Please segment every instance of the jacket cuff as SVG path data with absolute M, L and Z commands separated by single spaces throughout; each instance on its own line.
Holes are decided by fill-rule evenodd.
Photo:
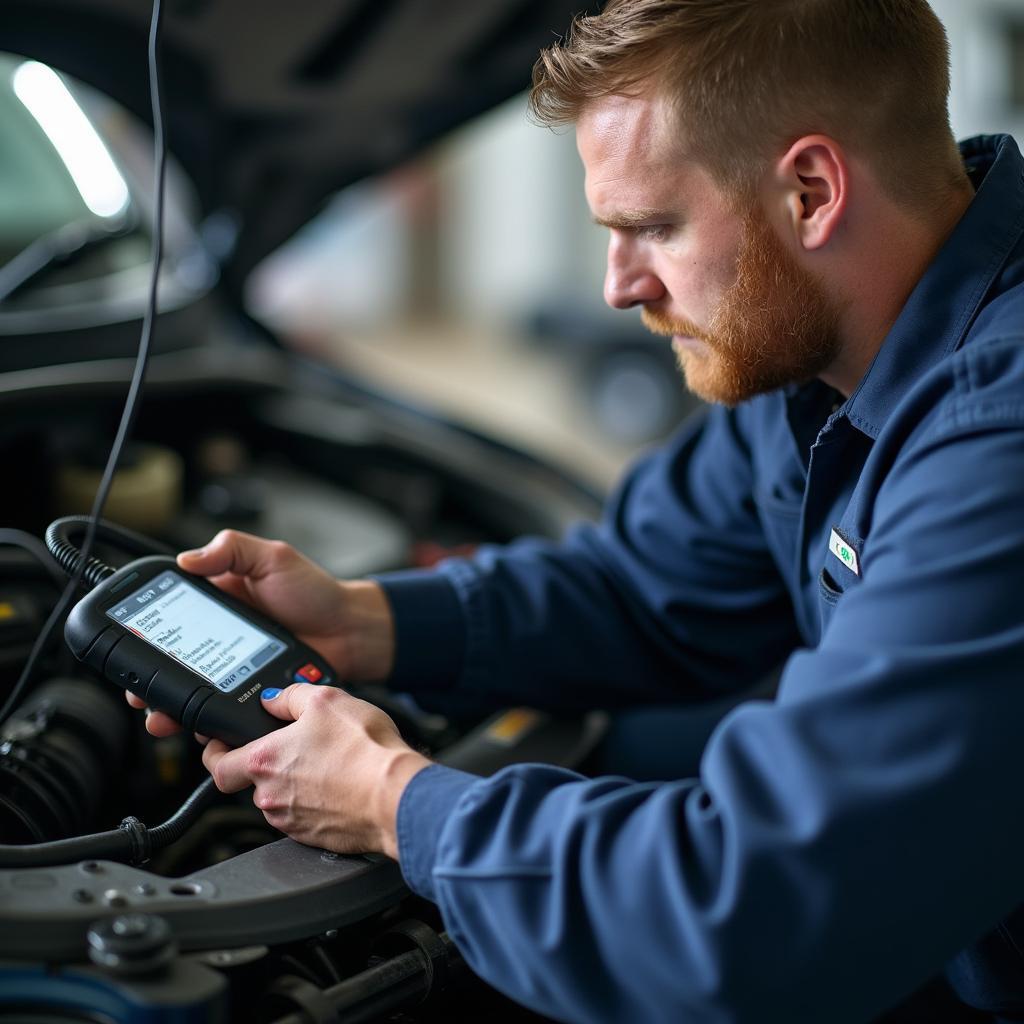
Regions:
M 400 867 L 407 885 L 417 894 L 436 903 L 433 874 L 440 836 L 455 807 L 470 786 L 482 780 L 477 776 L 440 765 L 434 764 L 417 773 L 406 786 L 399 803 L 396 825 Z
M 463 665 L 466 643 L 466 630 L 463 612 L 452 583 L 444 576 L 435 572 L 410 570 L 370 576 L 384 588 L 394 619 L 396 648 L 394 666 L 387 683 L 391 688 L 412 693 L 425 690 L 447 690 L 454 687 Z

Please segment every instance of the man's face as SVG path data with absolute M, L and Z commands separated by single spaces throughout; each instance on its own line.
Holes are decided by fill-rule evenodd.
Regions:
M 653 332 L 670 337 L 688 387 L 701 398 L 732 405 L 785 384 L 809 380 L 827 368 L 838 355 L 838 310 L 814 277 L 795 262 L 756 205 L 741 212 L 715 184 L 707 172 L 669 146 L 661 104 L 650 98 L 610 97 L 590 105 L 577 124 L 577 143 L 586 172 L 586 196 L 596 220 L 611 229 L 604 299 L 614 308 L 643 307 L 643 322 Z

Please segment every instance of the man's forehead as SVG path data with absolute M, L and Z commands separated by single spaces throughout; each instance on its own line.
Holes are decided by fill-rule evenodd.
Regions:
M 688 185 L 701 175 L 699 165 L 685 157 L 678 146 L 673 143 L 665 105 L 652 97 L 610 96 L 592 101 L 577 120 L 577 144 L 586 174 L 586 193 L 598 223 L 614 227 L 643 223 L 658 215 L 689 191 Z
M 613 95 L 597 98 L 585 106 L 577 120 L 577 138 L 581 153 L 585 161 L 590 157 L 600 160 L 624 155 L 635 156 L 638 152 L 648 159 L 654 159 L 666 148 L 668 119 L 664 103 L 655 96 L 644 94 L 635 96 Z

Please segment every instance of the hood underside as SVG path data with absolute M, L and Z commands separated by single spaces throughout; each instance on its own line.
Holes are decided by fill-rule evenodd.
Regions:
M 165 0 L 161 56 L 168 145 L 197 188 L 204 215 L 226 213 L 238 224 L 238 239 L 223 269 L 227 286 L 235 292 L 253 266 L 310 220 L 332 193 L 360 179 L 394 167 L 449 130 L 527 87 L 538 50 L 566 31 L 574 14 L 600 5 L 582 0 L 297 0 Z M 146 54 L 151 8 L 143 0 L 0 0 L 0 49 L 48 63 L 113 97 L 146 122 L 151 122 Z

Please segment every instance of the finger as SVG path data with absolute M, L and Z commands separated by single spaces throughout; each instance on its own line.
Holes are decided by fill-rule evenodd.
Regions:
M 180 730 L 179 724 L 167 715 L 149 708 L 141 697 L 129 691 L 125 691 L 125 696 L 129 705 L 136 709 L 145 711 L 146 716 L 145 725 L 148 732 L 157 737 L 163 737 L 175 734 Z
M 261 607 L 261 603 L 253 593 L 247 580 L 242 577 L 229 572 L 207 577 L 207 580 L 219 589 L 245 604 L 252 606 Z M 184 552 L 179 558 L 179 563 L 184 557 Z
M 221 590 L 242 601 L 249 604 L 253 603 L 253 597 L 245 578 L 231 573 L 224 573 L 209 577 L 209 581 Z
M 249 775 L 246 768 L 248 757 L 243 748 L 232 749 L 218 739 L 211 739 L 203 749 L 202 758 L 203 764 L 214 778 L 219 791 L 226 793 L 232 793 L 240 791 L 251 785 L 253 781 Z
M 235 530 L 221 530 L 205 548 L 180 553 L 177 562 L 186 571 L 205 576 L 217 576 L 226 573 L 258 579 L 263 577 L 280 567 L 282 557 L 292 549 L 281 542 L 268 540 Z
M 349 699 L 346 694 L 334 687 L 323 687 L 308 683 L 296 683 L 288 686 L 283 689 L 265 688 L 260 695 L 263 707 L 278 719 L 293 721 L 298 719 L 308 707 L 311 701 L 318 700 Z
M 216 768 L 220 760 L 230 749 L 223 741 L 212 739 L 208 739 L 201 756 L 204 766 L 212 773 Z
M 147 731 L 155 737 L 164 737 L 176 734 L 181 731 L 181 725 L 169 716 L 161 712 L 147 709 L 145 726 Z
M 301 686 L 309 686 L 313 684 L 293 684 L 283 689 L 275 688 L 265 688 L 261 691 L 260 696 L 263 707 L 276 718 L 288 721 L 295 721 L 302 710 L 293 711 L 290 704 L 289 691 L 297 689 Z

